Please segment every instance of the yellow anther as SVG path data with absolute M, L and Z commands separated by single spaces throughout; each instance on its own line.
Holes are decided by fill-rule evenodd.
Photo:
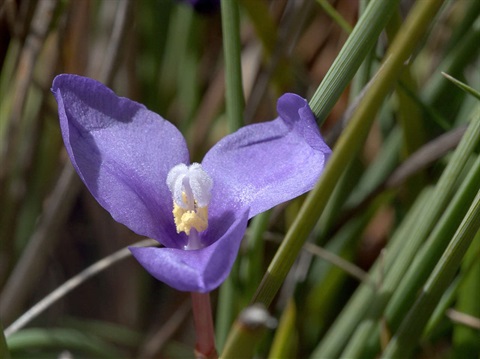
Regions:
M 174 203 L 173 213 L 175 225 L 176 225 L 177 233 L 184 232 L 189 235 L 192 228 L 195 228 L 199 232 L 206 230 L 208 227 L 208 207 L 197 207 L 193 210 L 188 210 L 181 207 Z

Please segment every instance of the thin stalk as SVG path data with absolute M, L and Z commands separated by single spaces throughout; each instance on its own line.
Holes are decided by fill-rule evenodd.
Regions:
M 63 223 L 66 221 L 70 209 L 80 189 L 80 181 L 73 167 L 70 163 L 66 163 L 52 193 L 43 213 L 45 213 L 40 219 L 36 230 L 29 239 L 28 245 L 23 251 L 7 281 L 0 296 L 0 316 L 6 325 L 12 322 L 14 318 L 21 310 L 22 306 L 33 289 L 38 280 L 38 276 L 48 259 L 47 252 L 43 249 L 52 247 L 58 238 L 55 234 Z
M 195 357 L 198 359 L 213 359 L 218 358 L 215 346 L 215 339 L 210 297 L 209 293 L 203 293 L 191 292 L 192 306 L 196 336 Z
M 258 215 L 252 219 L 250 226 L 250 232 L 248 238 L 248 244 L 247 251 L 244 262 L 242 264 L 242 278 L 245 284 L 244 294 L 242 299 L 250 300 L 261 280 L 262 271 L 262 267 L 264 260 L 264 249 L 265 245 L 264 238 L 264 234 L 268 226 L 271 215 L 271 210 Z
M 322 82 L 317 89 L 310 102 L 310 106 L 321 124 L 329 113 L 346 87 L 350 82 L 368 54 L 372 49 L 378 38 L 391 16 L 398 7 L 399 0 L 392 0 L 388 1 L 380 0 L 372 0 L 359 20 L 336 59 L 325 76 Z
M 473 96 L 479 100 L 480 100 L 480 92 L 473 88 L 458 80 L 446 73 L 442 72 L 442 75 L 447 79 L 453 83 L 458 87 L 464 91 L 468 93 Z
M 221 0 L 222 33 L 224 52 L 226 89 L 226 105 L 227 123 L 229 132 L 233 132 L 240 128 L 243 124 L 244 103 L 242 77 L 241 60 L 241 51 L 240 32 L 238 0 Z M 233 268 L 230 275 L 220 288 L 217 313 L 217 342 L 221 351 L 227 338 L 227 334 L 236 314 L 236 297 L 237 291 L 233 282 L 233 278 L 238 270 L 238 260 L 237 263 Z
M 294 300 L 290 298 L 280 320 L 268 357 L 269 358 L 296 357 L 295 348 L 297 340 L 297 332 L 295 324 L 297 319 L 297 312 Z
M 96 275 L 120 261 L 131 256 L 131 253 L 127 246 L 98 261 L 88 267 L 78 274 L 73 277 L 57 288 L 23 314 L 5 330 L 5 336 L 8 337 L 21 329 L 40 314 L 52 305 L 90 278 Z M 147 239 L 136 243 L 134 246 L 147 246 L 158 245 L 158 242 L 152 239 Z
M 476 58 L 480 52 L 480 48 L 478 45 L 480 41 L 480 18 L 478 17 L 469 30 L 456 44 L 455 51 L 453 51 L 443 58 L 441 62 L 437 67 L 440 71 L 435 72 L 428 81 L 423 88 L 422 97 L 428 106 L 433 108 L 446 119 L 451 110 L 452 96 L 452 89 L 455 89 L 449 80 L 444 77 L 441 72 L 444 72 L 455 78 L 462 78 L 465 67 Z
M 236 276 L 238 272 L 239 264 L 238 265 L 239 260 L 237 259 L 230 274 L 220 288 L 218 297 L 217 306 L 216 329 L 216 335 L 217 349 L 221 352 L 227 339 L 227 336 L 238 312 L 238 297 L 239 291 L 236 285 Z
M 449 308 L 451 308 L 453 303 L 455 302 L 455 298 L 462 282 L 463 277 L 459 275 L 452 283 L 442 296 L 441 300 L 430 317 L 428 322 L 423 332 L 421 340 L 425 342 L 435 337 L 437 330 L 441 326 L 445 319 L 445 316 Z
M 399 121 L 402 128 L 403 140 L 403 157 L 407 157 L 419 148 L 425 141 L 425 132 L 423 126 L 421 109 L 415 99 L 411 98 L 407 92 L 401 86 L 397 86 L 396 93 L 399 102 L 398 107 Z M 387 36 L 391 42 L 398 33 L 402 22 L 401 14 L 397 11 L 392 17 L 386 28 Z M 409 89 L 409 93 L 418 93 L 418 87 L 410 67 L 407 67 L 400 77 L 400 82 Z M 422 182 L 418 177 L 410 184 L 420 187 Z
M 358 183 L 358 178 L 361 176 L 363 169 L 358 159 L 354 159 L 345 170 L 329 200 L 322 215 L 319 219 L 314 231 L 317 235 L 316 243 L 322 245 L 326 242 L 327 236 L 332 230 L 334 225 L 338 219 L 338 215 L 347 200 Z
M 255 0 L 240 0 L 239 2 L 243 10 L 248 17 L 258 37 L 262 44 L 266 57 L 270 57 L 274 54 L 277 38 L 277 25 L 274 20 L 266 2 Z
M 326 0 L 317 0 L 317 2 L 332 20 L 338 24 L 347 34 L 350 34 L 353 30 L 352 26 L 348 23 L 342 15 Z
M 244 124 L 243 118 L 244 103 L 242 77 L 241 58 L 240 26 L 239 23 L 239 10 L 237 0 L 221 0 L 221 7 L 223 39 L 226 83 L 226 109 L 229 132 L 234 132 Z
M 349 103 L 353 103 L 356 97 L 360 95 L 363 90 L 367 85 L 371 77 L 371 74 L 373 70 L 373 66 L 376 62 L 375 47 L 372 48 L 366 55 L 360 67 L 359 67 L 351 84 L 350 91 L 350 99 Z M 368 6 L 369 0 L 359 0 L 359 18 L 362 17 Z

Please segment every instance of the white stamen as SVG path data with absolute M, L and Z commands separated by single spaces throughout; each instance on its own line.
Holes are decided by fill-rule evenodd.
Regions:
M 182 197 L 183 189 L 183 181 L 184 177 L 188 175 L 188 166 L 182 163 L 173 167 L 169 172 L 167 176 L 166 182 L 172 194 L 174 202 L 178 205 L 183 208 L 187 208 L 187 204 L 183 201 Z
M 197 203 L 199 207 L 204 207 L 208 205 L 210 201 L 211 195 L 211 191 L 213 183 L 211 178 L 203 169 L 201 165 L 197 163 L 193 163 L 189 168 L 189 182 L 194 198 Z
M 174 219 L 178 233 L 183 232 L 190 236 L 192 229 L 194 231 L 193 235 L 205 230 L 208 226 L 208 205 L 210 201 L 213 182 L 211 178 L 203 169 L 201 165 L 196 162 L 189 166 L 182 164 L 177 165 L 171 169 L 167 176 L 166 182 L 172 194 L 174 205 L 173 211 Z
M 190 202 L 192 196 L 199 207 L 203 207 L 207 206 L 210 200 L 212 187 L 213 183 L 211 178 L 203 169 L 199 163 L 193 163 L 192 165 L 188 166 L 182 163 L 177 165 L 171 169 L 167 176 L 166 183 L 172 193 L 175 203 L 186 210 L 188 208 L 194 203 L 185 203 L 183 196 L 186 195 L 188 202 Z

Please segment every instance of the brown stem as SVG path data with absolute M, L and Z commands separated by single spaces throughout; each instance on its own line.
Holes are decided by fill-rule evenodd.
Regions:
M 191 292 L 192 303 L 192 307 L 194 318 L 194 323 L 196 335 L 195 358 L 200 359 L 214 359 L 218 358 L 215 346 L 214 335 L 214 328 L 209 293 L 203 293 Z

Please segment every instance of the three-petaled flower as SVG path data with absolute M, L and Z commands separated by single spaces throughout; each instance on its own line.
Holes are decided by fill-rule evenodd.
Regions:
M 156 239 L 165 247 L 131 248 L 131 252 L 144 268 L 156 278 L 179 290 L 201 292 L 208 292 L 219 286 L 228 275 L 235 259 L 249 219 L 262 212 L 311 190 L 319 178 L 331 151 L 321 137 L 312 112 L 304 99 L 294 94 L 285 94 L 278 101 L 277 109 L 280 116 L 275 120 L 246 126 L 220 140 L 205 156 L 201 164 L 191 164 L 185 139 L 175 126 L 139 103 L 118 96 L 103 84 L 88 78 L 67 74 L 55 77 L 52 88 L 57 101 L 62 135 L 70 159 L 80 177 L 94 197 L 118 222 L 122 223 L 138 234 Z

